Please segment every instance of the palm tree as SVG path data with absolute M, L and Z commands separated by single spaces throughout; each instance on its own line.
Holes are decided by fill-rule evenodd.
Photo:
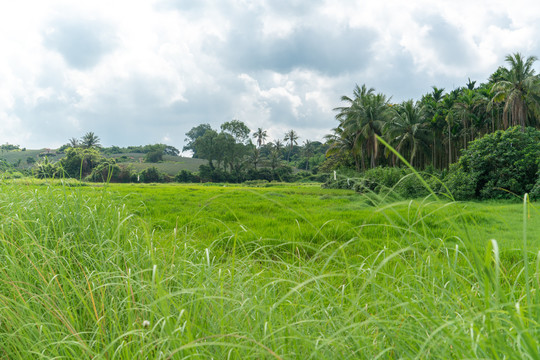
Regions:
M 333 133 L 326 136 L 325 137 L 328 148 L 326 152 L 326 157 L 337 157 L 339 163 L 345 163 L 350 156 L 355 163 L 356 170 L 360 172 L 361 168 L 359 157 L 357 153 L 355 153 L 355 147 L 354 138 L 345 135 L 344 131 L 342 127 L 338 126 L 337 128 L 332 129 Z
M 258 148 L 254 147 L 253 148 L 250 158 L 251 161 L 254 166 L 254 169 L 257 170 L 257 166 L 260 161 L 260 151 Z
M 92 132 L 87 132 L 81 139 L 81 145 L 86 148 L 98 147 L 102 146 L 100 144 L 100 138 L 97 136 Z
M 334 129 L 335 134 L 341 139 L 329 139 L 330 148 L 328 153 L 333 154 L 337 151 L 344 151 L 348 146 L 355 162 L 357 171 L 365 169 L 365 161 L 363 151 L 365 139 L 360 127 L 351 126 L 351 124 L 357 123 L 361 123 L 362 104 L 367 96 L 372 96 L 374 92 L 374 88 L 367 88 L 364 83 L 360 88 L 357 84 L 353 91 L 354 99 L 347 96 L 341 96 L 341 101 L 347 103 L 347 106 L 339 107 L 332 109 L 337 112 L 336 118 L 340 123 L 338 127 Z
M 267 131 L 263 130 L 262 128 L 258 128 L 256 132 L 254 132 L 253 137 L 257 139 L 257 144 L 260 149 L 262 143 L 263 145 L 267 137 Z
M 461 119 L 463 127 L 463 140 L 464 148 L 467 149 L 467 143 L 474 138 L 473 128 L 472 123 L 475 117 L 474 111 L 477 100 L 476 92 L 472 90 L 467 88 L 460 95 L 457 100 L 454 104 L 454 108 L 457 116 Z M 470 135 L 470 138 L 467 136 Z
M 288 154 L 287 161 L 290 162 L 290 155 L 293 149 L 294 145 L 297 145 L 297 141 L 299 138 L 299 137 L 295 131 L 291 129 L 286 133 L 284 137 L 284 141 L 289 143 L 289 150 Z
M 393 115 L 390 121 L 385 124 L 384 129 L 384 134 L 395 147 L 398 152 L 409 155 L 409 163 L 414 166 L 414 160 L 419 150 L 426 152 L 429 146 L 429 131 L 423 111 L 421 107 L 409 100 L 397 105 L 393 111 Z M 393 161 L 395 163 L 395 155 Z
M 370 167 L 375 167 L 378 154 L 378 142 L 376 136 L 381 134 L 380 130 L 388 118 L 390 108 L 389 101 L 383 93 L 373 94 L 371 93 L 355 99 L 351 107 L 338 115 L 343 121 L 343 127 L 346 133 L 350 134 L 354 134 L 356 147 L 360 147 L 365 150 L 370 160 Z
M 304 140 L 303 153 L 303 154 L 306 159 L 306 170 L 309 170 L 309 161 L 314 152 L 313 151 L 313 145 L 311 141 L 310 140 L 306 140 L 305 142 Z
M 540 91 L 539 78 L 532 67 L 537 57 L 531 56 L 526 59 L 519 53 L 506 56 L 505 60 L 510 65 L 510 69 L 504 68 L 500 69 L 500 73 L 503 80 L 498 81 L 493 85 L 494 99 L 495 102 L 504 102 L 503 115 L 503 126 L 506 130 L 509 126 L 520 125 L 523 129 L 528 123 L 529 110 L 539 113 L 540 103 Z
M 80 144 L 79 140 L 75 138 L 70 138 L 68 141 L 69 146 L 73 147 L 74 148 L 78 147 Z

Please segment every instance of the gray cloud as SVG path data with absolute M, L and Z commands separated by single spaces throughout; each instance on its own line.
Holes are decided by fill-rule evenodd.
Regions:
M 98 64 L 102 57 L 113 49 L 115 44 L 114 35 L 108 26 L 102 23 L 86 21 L 61 20 L 53 23 L 51 30 L 44 38 L 44 46 L 61 54 L 68 65 L 79 70 L 83 70 L 91 68 Z
M 459 28 L 449 23 L 440 16 L 432 16 L 428 18 L 420 19 L 421 22 L 432 27 L 425 38 L 427 47 L 434 49 L 440 62 L 452 66 L 466 66 L 471 64 L 474 60 L 473 44 L 466 40 Z
M 226 66 L 244 72 L 267 70 L 271 70 L 282 73 L 287 73 L 297 69 L 307 69 L 316 71 L 323 74 L 336 75 L 352 71 L 369 63 L 371 57 L 373 44 L 377 39 L 377 34 L 369 29 L 344 27 L 336 29 L 317 28 L 308 26 L 301 26 L 285 37 L 264 37 L 261 32 L 254 29 L 238 28 L 230 33 L 226 42 L 221 44 L 214 42 L 207 45 L 207 52 L 218 48 L 218 55 L 224 59 Z

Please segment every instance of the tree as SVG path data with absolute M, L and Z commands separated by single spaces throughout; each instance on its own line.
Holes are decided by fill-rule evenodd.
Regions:
M 189 151 L 189 150 L 193 152 L 193 158 L 199 158 L 199 154 L 197 152 L 195 148 L 195 143 L 200 137 L 204 136 L 206 132 L 213 130 L 209 124 L 201 124 L 193 128 L 186 133 L 186 137 L 184 141 L 188 143 L 183 147 L 183 151 Z
M 174 156 L 178 156 L 180 152 L 179 151 L 178 149 L 173 146 L 167 145 L 166 145 L 163 150 L 163 154 L 166 155 Z
M 256 132 L 253 134 L 253 138 L 255 138 L 257 142 L 257 146 L 260 148 L 262 144 L 264 144 L 265 141 L 267 137 L 267 131 L 263 130 L 262 128 L 258 128 Z
M 458 163 L 458 167 L 452 170 L 463 172 L 462 177 L 468 177 L 466 185 L 472 187 L 471 191 L 478 197 L 485 199 L 490 198 L 509 198 L 512 193 L 520 196 L 531 191 L 537 179 L 538 163 L 540 156 L 540 131 L 530 127 L 523 129 L 519 126 L 515 126 L 504 131 L 500 130 L 473 141 L 464 152 Z M 450 187 L 451 191 L 456 189 Z
M 78 179 L 82 179 L 86 176 L 90 174 L 97 165 L 106 160 L 99 152 L 96 148 L 70 148 L 66 149 L 66 156 L 59 161 L 59 163 L 67 176 Z
M 306 140 L 305 139 L 303 149 L 302 149 L 303 154 L 306 159 L 306 170 L 309 170 L 309 161 L 311 157 L 314 153 L 313 144 L 310 140 Z
M 145 156 L 145 162 L 153 163 L 157 163 L 163 160 L 163 156 L 164 152 L 160 150 L 156 150 L 158 151 L 154 151 L 148 152 Z
M 493 87 L 495 102 L 504 102 L 503 117 L 503 125 L 505 129 L 511 126 L 519 125 L 523 128 L 531 123 L 528 123 L 529 111 L 539 112 L 540 102 L 540 89 L 539 78 L 532 67 L 537 57 L 531 56 L 526 59 L 519 53 L 506 56 L 505 60 L 510 66 L 510 68 L 502 68 L 499 75 L 502 80 L 497 81 Z
M 218 133 L 214 130 L 210 129 L 205 131 L 203 136 L 198 137 L 194 142 L 192 146 L 193 150 L 198 156 L 200 158 L 208 160 L 210 169 L 214 170 L 214 166 L 213 161 L 219 157 L 217 146 L 217 141 Z
M 92 132 L 87 132 L 81 139 L 81 145 L 85 148 L 98 148 L 101 146 L 100 143 L 100 138 L 97 136 Z
M 248 140 L 249 136 L 250 130 L 242 121 L 236 120 L 231 120 L 233 121 L 226 122 L 221 125 L 221 131 L 232 135 L 236 142 L 244 144 Z
M 409 157 L 409 163 L 414 166 L 414 161 L 418 151 L 427 152 L 429 141 L 429 132 L 422 109 L 416 104 L 411 99 L 395 107 L 391 120 L 384 125 L 384 133 L 391 145 L 393 145 L 397 151 Z
M 340 125 L 343 129 L 343 135 L 354 137 L 353 141 L 356 155 L 361 153 L 362 169 L 365 169 L 362 149 L 365 150 L 370 160 L 370 166 L 375 168 L 378 154 L 378 142 L 376 136 L 381 134 L 380 130 L 383 124 L 387 121 L 389 114 L 389 100 L 383 93 L 374 94 L 374 89 L 370 88 L 369 91 L 364 84 L 361 88 L 357 86 L 354 92 L 355 98 L 351 99 L 345 96 L 341 100 L 348 102 L 349 106 L 333 109 L 338 111 L 336 117 L 341 123 Z
M 80 142 L 79 139 L 75 138 L 71 138 L 68 141 L 68 145 L 71 147 L 75 147 L 73 148 L 80 146 Z
M 290 155 L 293 149 L 294 145 L 297 145 L 297 141 L 299 138 L 299 137 L 295 131 L 291 129 L 286 133 L 284 137 L 284 141 L 289 143 L 289 150 L 288 154 L 287 161 L 290 162 Z

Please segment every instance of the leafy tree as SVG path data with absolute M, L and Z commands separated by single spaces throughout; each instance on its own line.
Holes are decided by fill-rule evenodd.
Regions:
M 186 137 L 184 141 L 188 143 L 183 147 L 183 151 L 187 151 L 189 150 L 193 152 L 193 158 L 200 158 L 195 147 L 195 143 L 200 137 L 204 136 L 207 131 L 213 131 L 209 124 L 201 124 L 193 128 L 186 133 Z
M 166 145 L 163 150 L 163 154 L 166 155 L 175 156 L 179 156 L 180 153 L 178 149 L 173 146 L 167 145 Z
M 237 120 L 231 120 L 233 121 L 223 123 L 221 126 L 221 131 L 232 135 L 236 142 L 244 144 L 249 138 L 250 129 L 241 121 Z
M 59 163 L 66 175 L 73 178 L 82 179 L 91 173 L 94 168 L 101 162 L 106 160 L 99 152 L 96 148 L 91 147 L 87 148 L 83 147 L 71 148 L 66 149 L 66 156 L 59 161 Z
M 199 158 L 208 160 L 210 168 L 215 169 L 213 161 L 220 157 L 219 150 L 217 146 L 217 142 L 218 134 L 215 130 L 210 129 L 205 131 L 203 135 L 197 138 L 194 142 L 192 146 L 194 153 L 196 152 Z
M 145 162 L 154 163 L 155 163 L 159 162 L 163 160 L 163 156 L 164 152 L 160 150 L 156 150 L 158 151 L 154 151 L 148 152 L 145 156 Z

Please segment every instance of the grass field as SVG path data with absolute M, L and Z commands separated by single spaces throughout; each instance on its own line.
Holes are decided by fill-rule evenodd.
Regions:
M 387 203 L 346 191 L 322 189 L 315 185 L 279 185 L 261 188 L 235 186 L 171 185 L 134 185 L 78 186 L 76 182 L 54 184 L 33 180 L 20 180 L 0 184 L 0 358 L 18 359 L 37 358 L 152 359 L 200 358 L 228 359 L 274 359 L 515 358 L 538 358 L 540 354 L 539 326 L 540 308 L 539 215 L 533 203 L 456 203 L 430 198 Z

